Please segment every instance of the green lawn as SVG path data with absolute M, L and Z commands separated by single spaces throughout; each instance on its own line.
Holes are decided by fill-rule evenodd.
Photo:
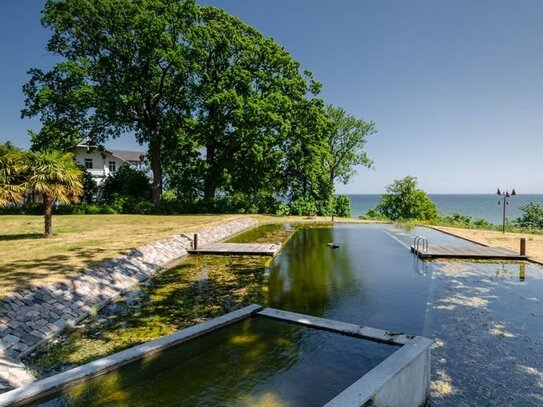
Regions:
M 127 253 L 133 249 L 155 241 L 167 238 L 179 233 L 190 233 L 204 226 L 213 225 L 248 215 L 197 215 L 169 216 L 147 215 L 54 215 L 53 220 L 54 237 L 47 239 L 42 238 L 43 230 L 43 217 L 37 216 L 17 215 L 13 216 L 0 216 L 0 297 L 12 291 L 19 291 L 30 286 L 40 285 L 57 282 L 81 271 L 95 263 Z M 309 220 L 302 217 L 281 217 L 254 215 L 261 223 L 318 222 L 329 220 L 329 218 L 320 218 Z
M 181 232 L 191 232 L 201 227 L 215 224 L 237 218 L 238 215 L 165 216 L 123 215 L 59 215 L 53 217 L 54 236 L 49 239 L 42 238 L 43 230 L 43 216 L 0 216 L 0 297 L 11 291 L 18 290 L 31 286 L 55 282 L 80 272 L 94 263 L 115 257 L 129 252 L 130 250 L 158 240 L 164 239 Z

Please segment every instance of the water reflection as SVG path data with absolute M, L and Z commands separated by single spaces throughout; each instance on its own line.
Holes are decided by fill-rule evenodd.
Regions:
M 496 271 L 495 273 L 496 277 L 504 279 L 513 280 L 513 281 L 517 280 L 520 282 L 525 282 L 526 278 L 526 263 L 499 263 L 496 267 Z
M 302 313 L 415 334 L 422 332 L 431 274 L 426 263 L 420 262 L 414 269 L 413 257 L 403 244 L 384 232 L 384 226 L 337 225 L 332 228 L 312 228 L 299 230 L 271 265 L 267 286 L 268 306 Z M 340 244 L 340 249 L 332 249 L 327 246 L 328 241 Z
M 332 249 L 325 244 L 334 239 L 333 228 L 301 229 L 291 240 L 278 260 L 272 264 L 268 285 L 268 305 L 272 307 L 320 316 L 324 315 L 330 303 L 336 301 L 341 292 L 355 283 L 349 255 L 347 249 Z
M 525 281 L 526 275 L 526 266 L 524 263 L 520 263 L 522 264 L 519 264 L 519 279 L 521 282 Z

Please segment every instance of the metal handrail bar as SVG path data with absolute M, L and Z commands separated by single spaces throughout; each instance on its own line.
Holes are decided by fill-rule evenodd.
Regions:
M 428 240 L 424 237 L 419 235 L 414 238 L 413 249 L 414 249 L 414 253 L 417 254 L 419 253 L 419 248 L 422 241 L 422 250 L 425 252 L 429 251 L 428 250 Z

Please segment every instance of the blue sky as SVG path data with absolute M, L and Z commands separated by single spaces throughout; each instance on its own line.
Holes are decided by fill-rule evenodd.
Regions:
M 493 193 L 497 187 L 508 189 L 515 187 L 518 193 L 543 193 L 543 22 L 543 2 L 538 0 L 446 0 L 200 0 L 201 4 L 215 5 L 241 18 L 281 44 L 324 85 L 321 96 L 326 102 L 341 106 L 358 117 L 375 122 L 379 132 L 368 139 L 367 152 L 375 162 L 375 170 L 362 169 L 349 185 L 336 188 L 343 193 L 382 193 L 387 184 L 406 175 L 418 176 L 420 187 L 431 193 Z M 21 147 L 29 147 L 28 128 L 39 129 L 38 120 L 20 119 L 20 110 L 23 106 L 22 85 L 27 79 L 26 71 L 31 67 L 48 68 L 55 60 L 44 51 L 49 33 L 40 26 L 39 19 L 44 0 L 0 0 L 0 141 L 10 140 Z M 114 141 L 107 145 L 113 148 L 138 148 L 134 141 L 128 138 Z

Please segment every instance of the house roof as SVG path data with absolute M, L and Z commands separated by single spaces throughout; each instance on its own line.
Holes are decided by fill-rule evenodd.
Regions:
M 108 151 L 113 155 L 118 158 L 124 161 L 128 162 L 137 163 L 142 162 L 145 155 L 144 152 L 140 151 L 115 150 L 106 150 Z
M 142 162 L 145 156 L 145 152 L 141 151 L 115 150 L 105 149 L 103 151 L 107 152 L 125 162 L 132 163 L 138 163 Z M 97 147 L 89 144 L 89 139 L 86 137 L 79 141 L 76 147 L 95 148 Z

